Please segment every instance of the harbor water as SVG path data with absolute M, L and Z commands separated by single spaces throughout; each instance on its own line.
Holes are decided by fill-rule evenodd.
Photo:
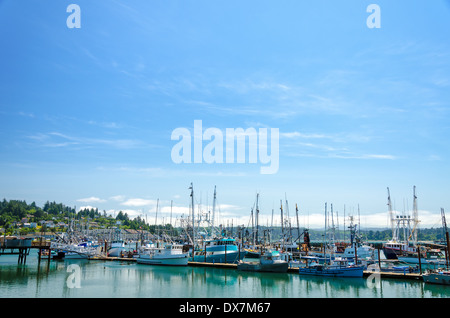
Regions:
M 420 280 L 407 280 L 387 278 L 381 278 L 375 274 L 364 278 L 305 277 L 295 273 L 263 273 L 243 272 L 230 268 L 195 267 L 172 267 L 145 265 L 124 261 L 82 260 L 51 261 L 43 260 L 39 263 L 37 254 L 31 252 L 28 256 L 25 264 L 18 264 L 16 255 L 0 255 L 0 298 L 188 298 L 349 298 L 446 298 L 450 296 L 450 286 L 430 285 Z

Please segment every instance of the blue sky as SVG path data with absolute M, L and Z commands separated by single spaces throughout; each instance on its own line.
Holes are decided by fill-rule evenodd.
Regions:
M 280 200 L 288 199 L 291 217 L 298 203 L 302 225 L 322 227 L 324 203 L 333 204 L 335 212 L 355 215 L 359 204 L 362 226 L 387 226 L 387 186 L 390 188 L 395 209 L 401 212 L 412 209 L 412 188 L 417 185 L 419 216 L 424 227 L 440 226 L 440 208 L 450 209 L 449 183 L 450 39 L 450 1 L 276 1 L 55 1 L 20 1 L 0 0 L 0 139 L 0 194 L 7 199 L 18 199 L 43 205 L 48 200 L 78 207 L 91 206 L 114 213 L 122 209 L 131 216 L 146 215 L 153 219 L 159 198 L 162 215 L 169 212 L 172 199 L 176 217 L 187 213 L 189 205 L 189 185 L 193 181 L 197 202 L 207 209 L 212 203 L 213 189 L 217 186 L 220 221 L 247 225 L 255 197 L 259 193 L 262 219 L 269 220 L 273 209 L 279 219 Z M 176 164 L 171 160 L 172 131 L 181 126 L 193 131 L 194 120 L 202 120 L 203 128 L 279 128 L 279 171 L 271 175 L 260 175 L 260 164 Z M 366 9 L 373 2 L 381 8 L 381 28 L 368 28 Z M 80 6 L 81 28 L 67 28 L 66 20 L 71 13 L 65 11 L 72 2 Z

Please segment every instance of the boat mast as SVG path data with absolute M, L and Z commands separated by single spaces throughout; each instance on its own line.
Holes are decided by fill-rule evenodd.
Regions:
M 388 206 L 390 221 L 391 225 L 392 237 L 392 239 L 395 243 L 397 240 L 396 234 L 394 228 L 394 215 L 393 213 L 391 200 L 389 187 L 387 187 L 388 197 Z
M 324 237 L 324 241 L 323 246 L 324 244 L 324 254 L 325 264 L 326 262 L 326 243 L 327 239 L 326 241 L 327 231 L 327 204 L 325 201 L 325 224 Z
M 191 189 L 191 195 L 190 193 L 191 199 L 192 217 L 192 233 L 193 247 L 194 249 L 195 241 L 195 230 L 194 213 L 195 215 L 194 196 L 193 183 L 190 184 L 192 185 L 188 188 Z
M 287 218 L 286 221 L 287 224 L 285 225 L 287 226 L 289 230 L 288 231 L 288 237 L 287 241 L 289 245 L 290 244 L 292 243 L 292 230 L 290 217 L 289 212 L 289 207 L 286 193 L 285 193 L 286 211 Z
M 450 245 L 449 239 L 449 235 L 447 227 L 445 215 L 444 210 L 445 209 L 441 208 L 441 215 L 442 219 L 443 229 L 445 233 L 446 241 L 446 247 L 445 251 L 446 255 L 446 266 L 448 269 L 450 258 L 450 253 L 449 249 Z
M 284 225 L 283 216 L 283 211 L 282 200 L 280 200 L 280 204 L 281 218 L 281 228 L 282 242 L 283 250 L 284 248 L 284 227 L 283 223 Z
M 329 205 L 331 206 L 331 218 L 332 222 L 331 229 L 332 230 L 331 235 L 332 235 L 331 240 L 332 245 L 336 244 L 335 243 L 335 230 L 334 219 L 333 204 Z M 334 250 L 335 249 L 331 250 L 334 251 Z
M 346 215 L 346 207 L 344 203 L 344 222 L 343 226 L 344 226 L 343 232 L 344 230 L 343 236 L 344 234 L 344 242 L 345 244 L 346 236 L 346 231 L 345 233 L 346 229 L 345 223 Z
M 413 235 L 413 243 L 415 247 L 417 243 L 417 232 L 416 228 L 419 222 L 418 217 L 417 197 L 416 194 L 416 186 L 414 186 L 413 189 L 413 220 L 414 224 Z
M 253 206 L 251 209 L 251 214 L 252 230 L 252 244 L 254 247 L 255 243 L 255 232 L 254 221 Z
M 172 224 L 172 212 L 173 204 L 173 200 L 171 200 L 171 206 L 170 221 L 171 226 Z
M 299 222 L 298 211 L 298 207 L 296 203 L 296 212 L 297 228 L 297 234 L 298 232 L 297 240 L 299 240 L 300 236 L 300 229 Z
M 256 200 L 256 217 L 255 215 L 256 221 L 256 244 L 260 243 L 258 241 L 259 222 L 259 208 L 258 203 L 259 197 L 259 193 L 257 193 Z
M 157 200 L 156 210 L 155 219 L 155 230 L 156 232 L 157 222 L 158 212 L 159 198 Z
M 214 224 L 215 214 L 216 198 L 216 187 L 215 185 L 214 191 L 213 204 L 212 215 L 210 227 L 210 232 L 212 237 L 214 237 Z
M 361 231 L 360 216 L 360 207 L 358 203 L 358 226 L 356 236 L 357 234 L 359 238 L 361 236 L 361 232 L 359 231 Z

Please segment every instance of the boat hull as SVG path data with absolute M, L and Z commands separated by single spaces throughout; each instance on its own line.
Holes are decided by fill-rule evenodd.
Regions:
M 72 252 L 74 253 L 67 253 L 64 255 L 64 259 L 87 259 L 90 257 L 87 255 L 78 253 Z
M 446 285 L 450 285 L 450 275 L 443 274 L 437 273 L 426 273 L 428 274 L 423 274 L 422 276 L 425 283 L 435 284 Z
M 312 267 L 307 267 L 299 268 L 299 274 L 304 275 L 318 276 L 339 277 L 363 277 L 363 273 L 364 267 L 360 266 L 355 267 L 332 268 Z
M 217 263 L 235 263 L 245 256 L 245 252 L 238 253 L 240 252 L 238 251 L 219 251 L 211 253 L 207 252 L 206 258 L 204 254 L 194 255 L 193 260 L 195 262 Z
M 432 258 L 431 259 L 425 258 L 421 258 L 419 263 L 419 258 L 417 257 L 403 257 L 399 256 L 398 259 L 400 261 L 411 264 L 420 264 L 418 263 L 425 264 L 430 264 L 443 265 L 445 264 L 445 260 Z
M 52 258 L 56 260 L 60 260 L 79 259 L 88 259 L 89 257 L 87 254 L 72 252 L 59 251 L 55 253 Z
M 177 266 L 187 266 L 188 264 L 188 259 L 187 254 L 186 256 L 178 257 L 169 257 L 165 258 L 153 257 L 154 258 L 146 257 L 137 257 L 135 261 L 139 264 L 154 265 Z
M 108 256 L 113 257 L 121 257 L 122 255 L 127 253 L 126 249 L 122 247 L 113 247 L 115 248 L 111 248 L 108 252 Z

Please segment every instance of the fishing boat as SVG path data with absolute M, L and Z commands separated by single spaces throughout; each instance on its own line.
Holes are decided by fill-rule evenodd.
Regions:
M 389 188 L 387 188 L 388 196 L 388 201 L 389 215 L 392 233 L 392 239 L 384 244 L 382 249 L 386 259 L 396 260 L 400 256 L 409 256 L 413 254 L 417 254 L 417 233 L 416 229 L 419 223 L 417 204 L 416 188 L 414 185 L 413 190 L 413 213 L 412 217 L 409 215 L 397 215 L 393 212 Z M 400 239 L 400 234 L 403 233 L 403 240 Z
M 79 259 L 89 259 L 89 254 L 80 252 L 69 251 L 63 250 L 65 251 L 57 251 L 56 253 L 52 258 L 56 260 L 60 260 Z
M 221 263 L 236 263 L 245 256 L 245 250 L 240 248 L 234 238 L 219 238 L 205 241 L 202 248 L 194 250 L 192 258 L 194 262 Z
M 430 271 L 423 274 L 422 277 L 425 283 L 433 284 L 450 285 L 450 271 L 448 270 L 439 269 L 439 270 L 434 271 Z
M 417 249 L 420 250 L 420 258 L 419 256 L 419 252 L 412 253 L 400 255 L 396 255 L 398 260 L 409 264 L 417 264 L 422 263 L 420 264 L 441 265 L 446 265 L 446 259 L 445 255 L 442 250 L 438 249 L 433 249 L 425 246 L 421 246 Z
M 318 259 L 316 262 L 312 256 L 305 266 L 299 268 L 299 274 L 302 275 L 320 276 L 337 277 L 353 277 L 357 278 L 359 277 L 363 277 L 364 266 L 350 264 L 347 259 L 336 259 L 329 263 L 320 264 Z
M 167 244 L 164 246 L 159 248 L 157 247 L 144 247 L 139 251 L 139 255 L 137 256 L 136 261 L 139 264 L 156 265 L 179 266 L 187 266 L 189 258 L 189 253 L 183 250 L 183 245 L 179 244 Z
M 127 252 L 126 242 L 122 239 L 113 239 L 109 244 L 107 254 L 111 257 L 120 257 Z
M 374 259 L 374 253 L 375 249 L 373 247 L 366 244 L 363 241 L 357 230 L 357 224 L 353 224 L 353 217 L 350 218 L 351 223 L 349 227 L 350 231 L 350 245 L 346 247 L 343 252 L 338 255 L 351 261 L 357 259 L 361 260 L 362 259 Z
M 388 262 L 389 263 L 381 262 L 381 264 L 372 264 L 368 265 L 366 270 L 370 272 L 379 272 L 400 273 L 404 273 L 402 274 L 411 273 L 419 273 L 420 271 L 419 266 L 412 267 L 411 265 L 395 264 Z
M 299 274 L 302 275 L 325 276 L 338 277 L 363 277 L 364 265 L 358 265 L 351 263 L 348 258 L 336 257 L 331 256 L 335 251 L 336 246 L 333 244 L 328 244 L 327 239 L 327 229 L 329 225 L 327 218 L 327 203 L 325 203 L 325 227 L 323 259 L 316 257 L 305 257 L 306 262 L 305 266 L 299 267 Z M 331 226 L 332 234 L 334 234 L 334 225 Z M 327 249 L 330 247 L 331 251 L 327 256 Z M 330 259 L 327 258 L 330 254 Z
M 387 259 L 396 260 L 400 256 L 405 256 L 410 254 L 417 253 L 417 251 L 416 247 L 409 246 L 409 244 L 405 242 L 400 242 L 397 240 L 392 240 L 383 244 L 383 252 L 386 258 Z
M 243 271 L 268 272 L 286 273 L 290 264 L 287 261 L 283 260 L 279 251 L 274 250 L 270 250 L 259 255 L 259 258 L 255 259 L 248 259 L 240 260 L 237 265 L 237 269 Z
M 66 244 L 62 243 L 52 242 L 51 248 L 55 253 L 52 258 L 55 259 L 62 259 L 66 260 L 71 259 L 88 259 L 98 254 L 98 246 L 93 245 L 89 245 L 85 243 L 75 244 Z

